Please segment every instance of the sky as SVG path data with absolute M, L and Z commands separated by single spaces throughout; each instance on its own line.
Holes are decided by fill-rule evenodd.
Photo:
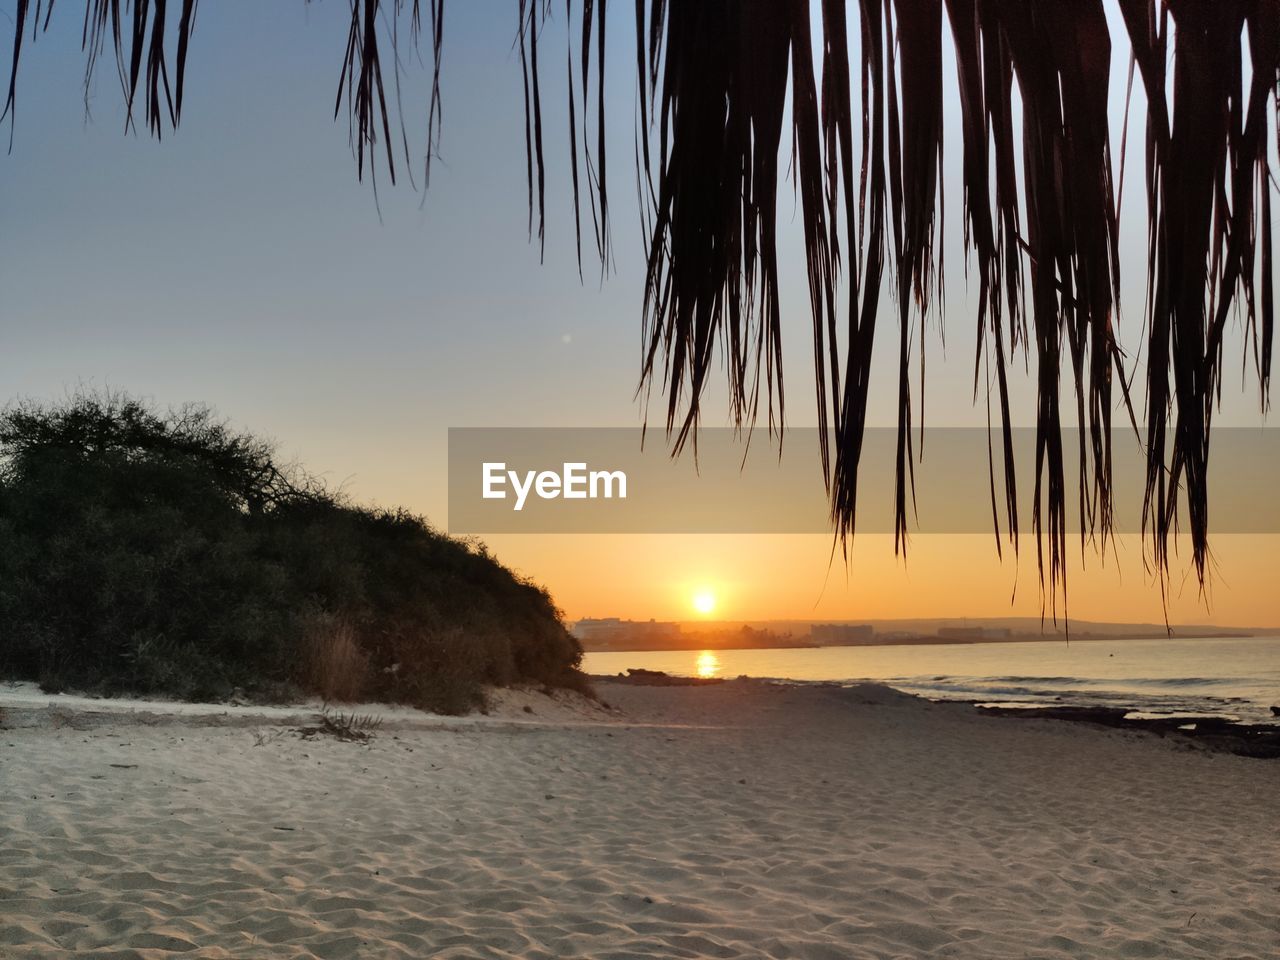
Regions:
M 603 282 L 589 258 L 580 283 L 575 260 L 563 90 L 563 22 L 548 26 L 544 86 L 548 168 L 546 262 L 527 238 L 523 105 L 513 3 L 447 4 L 442 85 L 443 137 L 429 192 L 357 178 L 344 120 L 332 114 L 348 14 L 343 3 L 225 1 L 200 6 L 189 64 L 183 125 L 161 142 L 124 132 L 124 105 L 109 63 L 84 97 L 79 10 L 59 4 L 50 31 L 24 50 L 11 152 L 0 160 L 0 397 L 60 398 L 81 387 L 123 389 L 165 405 L 205 401 L 245 428 L 278 439 L 282 450 L 361 502 L 406 506 L 445 526 L 448 427 L 636 426 L 645 418 L 637 399 L 643 249 L 631 167 L 635 89 L 629 23 L 614 24 L 607 75 L 616 267 Z M 500 560 L 548 587 L 567 616 L 689 617 L 694 593 L 714 591 L 717 617 L 752 620 L 1034 615 L 1042 610 L 1033 540 L 1025 539 L 1019 559 L 997 557 L 992 536 L 914 535 L 905 562 L 886 535 L 859 535 L 847 567 L 826 535 L 501 535 L 484 538 Z M 1279 625 L 1274 536 L 1222 535 L 1213 538 L 1214 577 L 1206 596 L 1188 576 L 1189 548 L 1176 560 L 1167 603 L 1173 622 Z M 971 397 L 974 299 L 963 271 L 957 149 L 946 157 L 947 338 L 929 321 L 926 414 L 929 426 L 982 425 L 986 411 Z M 1164 616 L 1161 592 L 1144 568 L 1140 538 L 1121 537 L 1114 556 L 1075 551 L 1067 594 L 1072 618 L 1156 622 Z M 815 425 L 803 253 L 788 188 L 781 199 L 784 343 L 789 425 Z M 1142 340 L 1143 224 L 1137 189 L 1128 191 L 1122 240 L 1128 270 L 1120 342 L 1135 352 Z M 896 335 L 887 322 L 872 388 L 871 423 L 894 423 Z M 415 162 L 421 152 L 428 75 L 410 61 L 401 82 Z M 1228 379 L 1218 425 L 1263 425 L 1252 382 Z M 1032 425 L 1032 375 L 1015 375 L 1015 424 Z M 957 110 L 948 102 L 945 139 L 958 145 Z M 1112 88 L 1123 91 L 1127 56 L 1119 52 Z M 713 392 L 708 425 L 728 423 Z M 0 0 L 0 19 L 13 17 L 14 0 Z M 1127 172 L 1141 176 L 1137 149 Z M 751 457 L 773 455 L 759 443 Z

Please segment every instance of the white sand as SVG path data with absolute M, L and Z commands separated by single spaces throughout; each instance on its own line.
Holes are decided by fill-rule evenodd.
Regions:
M 27 691 L 0 692 L 9 728 L 0 732 L 0 957 L 376 958 L 891 957 L 1275 957 L 1280 955 L 1280 763 L 1216 755 L 1154 738 L 1063 723 L 984 718 L 959 705 L 928 705 L 873 686 L 849 692 L 736 682 L 709 688 L 600 687 L 619 715 L 530 694 L 512 696 L 494 717 L 444 721 L 394 710 L 369 746 L 288 734 L 288 713 L 216 708 L 187 716 L 155 704 L 132 716 L 97 701 L 56 708 Z

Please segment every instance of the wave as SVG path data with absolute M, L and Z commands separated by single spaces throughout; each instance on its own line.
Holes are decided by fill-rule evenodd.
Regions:
M 1230 643 L 1134 643 L 1117 649 L 1115 657 L 1064 659 L 1055 646 L 1043 644 L 999 645 L 999 657 L 980 656 L 972 647 L 830 648 L 778 651 L 725 651 L 720 654 L 725 676 L 783 677 L 839 685 L 870 680 L 928 699 L 1061 705 L 1094 705 L 1163 712 L 1188 711 L 1205 714 L 1239 713 L 1251 722 L 1275 722 L 1271 707 L 1280 705 L 1280 650 L 1275 639 L 1252 639 Z M 628 654 L 628 666 L 650 666 L 679 673 L 698 669 L 689 653 Z M 619 654 L 587 655 L 618 658 Z
M 969 677 L 937 675 L 930 677 L 901 677 L 883 681 L 902 691 L 932 699 L 977 701 L 1026 705 L 1064 705 L 1122 707 L 1130 710 L 1157 715 L 1220 715 L 1226 706 L 1234 713 L 1259 715 L 1253 719 L 1265 719 L 1264 712 L 1248 697 L 1234 695 L 1233 685 L 1248 682 L 1229 678 L 1174 678 L 1161 680 L 1107 679 L 1072 677 Z
M 1071 676 L 1044 676 L 1022 675 L 984 677 L 951 675 L 937 675 L 929 677 L 892 677 L 889 682 L 928 682 L 944 684 L 994 683 L 1005 684 L 1053 684 L 1074 686 L 1096 684 L 1136 686 L 1215 686 L 1248 683 L 1248 679 L 1233 677 L 1184 677 L 1162 678 L 1106 678 Z

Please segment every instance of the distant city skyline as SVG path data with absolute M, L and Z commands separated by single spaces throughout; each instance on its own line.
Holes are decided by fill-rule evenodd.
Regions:
M 571 629 L 579 637 L 600 631 L 622 628 L 635 628 L 657 632 L 690 628 L 690 632 L 741 627 L 791 629 L 811 629 L 815 631 L 852 629 L 883 634 L 908 632 L 935 631 L 944 636 L 963 636 L 966 631 L 986 631 L 1007 634 L 1037 633 L 1049 637 L 1065 637 L 1068 624 L 1063 620 L 1042 622 L 1035 617 L 910 617 L 880 619 L 736 619 L 689 618 L 668 620 L 598 616 L 568 621 Z M 1069 626 L 1071 631 L 1110 633 L 1154 629 L 1164 633 L 1164 623 L 1083 620 L 1072 617 Z M 1214 631 L 1280 631 L 1280 623 L 1234 624 L 1187 623 L 1168 625 L 1174 632 L 1189 636 L 1189 631 L 1202 628 Z

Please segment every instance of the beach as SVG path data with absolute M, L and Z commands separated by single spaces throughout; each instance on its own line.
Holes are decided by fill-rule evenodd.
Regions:
M 37 697 L 27 688 L 0 692 L 0 956 L 19 958 L 351 958 L 768 957 L 773 958 L 1274 957 L 1280 945 L 1280 763 L 1214 752 L 1182 740 L 1080 724 L 985 717 L 963 703 L 931 703 L 879 686 L 790 686 L 742 680 L 702 686 L 596 685 L 608 709 L 562 694 L 508 693 L 487 716 L 435 717 L 405 709 L 358 707 L 383 719 L 367 743 L 299 733 L 309 714 L 296 708 L 188 707 Z

